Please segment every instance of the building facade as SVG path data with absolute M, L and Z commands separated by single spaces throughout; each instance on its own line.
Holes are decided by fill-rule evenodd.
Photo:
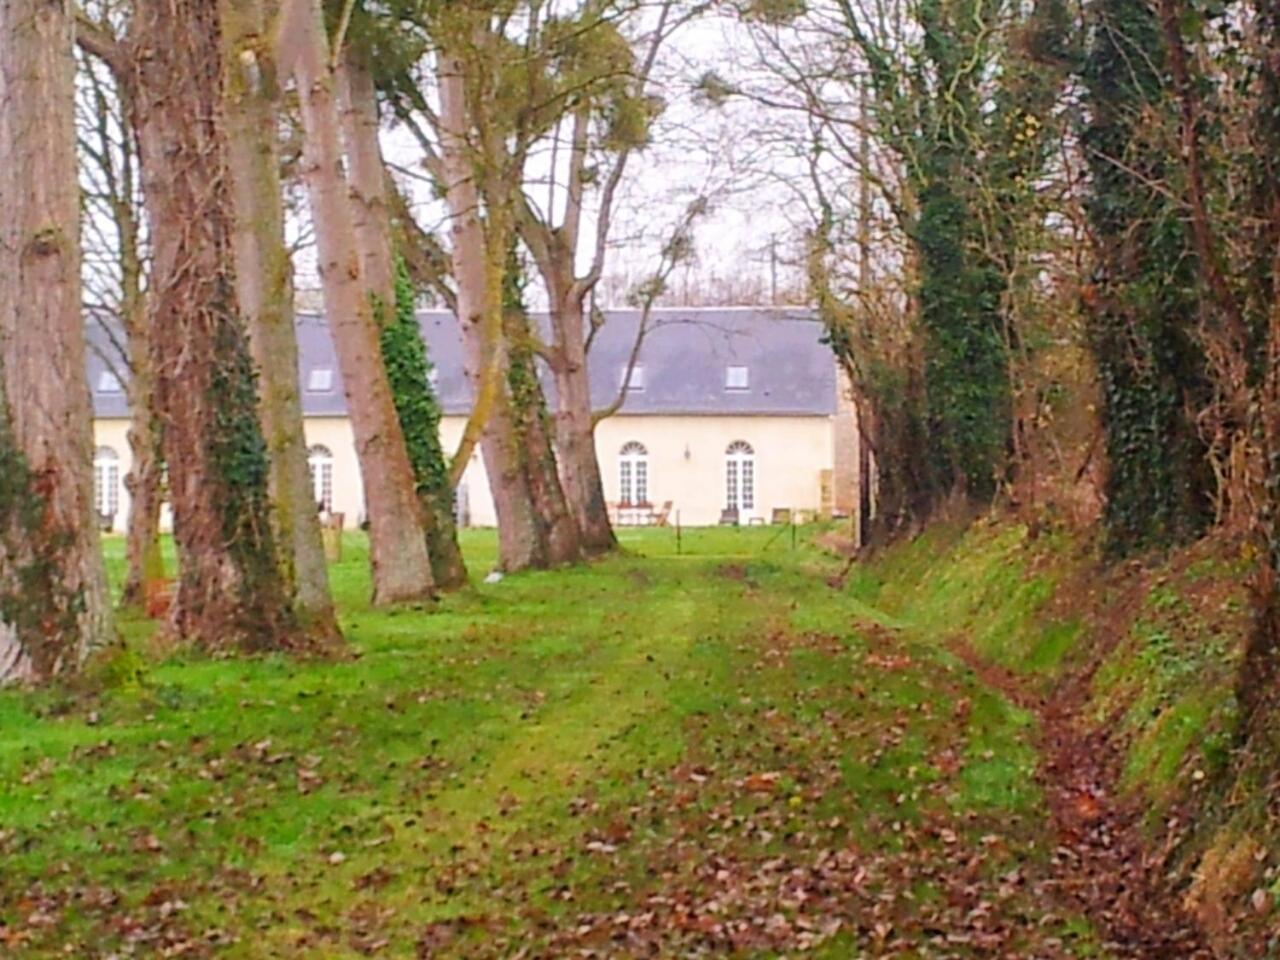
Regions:
M 650 317 L 638 352 L 633 349 L 642 330 L 639 312 L 613 310 L 594 334 L 589 360 L 593 402 L 602 411 L 620 400 L 618 411 L 597 424 L 596 442 L 607 498 L 619 524 L 665 521 L 693 526 L 737 519 L 740 523 L 768 522 L 789 513 L 816 514 L 849 513 L 857 501 L 857 458 L 840 448 L 858 441 L 856 423 L 820 325 L 808 311 L 760 308 L 656 310 Z M 337 361 L 326 323 L 316 315 L 299 317 L 300 376 L 306 432 L 317 501 L 353 528 L 364 519 L 363 489 Z M 95 406 L 95 473 L 97 502 L 104 527 L 123 530 L 129 503 L 123 480 L 128 468 L 128 411 L 122 384 L 107 362 L 104 337 L 89 359 Z M 463 367 L 460 334 L 451 314 L 424 311 L 419 317 L 433 368 L 432 378 L 443 409 L 442 440 L 446 452 L 456 449 L 471 406 L 471 386 Z M 478 451 L 465 471 L 458 492 L 458 516 L 463 525 L 490 526 L 497 521 L 482 460 Z M 550 377 L 544 377 L 550 405 L 555 406 Z

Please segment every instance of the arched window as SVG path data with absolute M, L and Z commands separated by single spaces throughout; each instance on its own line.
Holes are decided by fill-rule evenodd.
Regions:
M 334 460 L 332 452 L 324 445 L 312 445 L 308 451 L 308 465 L 313 487 L 313 496 L 317 507 L 332 513 L 333 503 L 333 472 Z
M 726 448 L 726 507 L 731 510 L 750 511 L 754 509 L 755 467 L 754 451 L 750 444 L 743 441 L 735 441 Z
M 619 457 L 619 500 L 622 505 L 648 504 L 649 500 L 648 487 L 648 457 L 647 450 L 642 444 L 632 441 L 622 447 Z
M 95 449 L 93 464 L 95 510 L 105 529 L 111 529 L 119 507 L 120 468 L 118 455 L 112 447 L 102 446 Z

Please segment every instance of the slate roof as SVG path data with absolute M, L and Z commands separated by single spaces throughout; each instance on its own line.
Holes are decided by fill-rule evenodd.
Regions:
M 775 308 L 669 308 L 652 311 L 649 331 L 637 360 L 643 382 L 628 392 L 620 415 L 719 415 L 826 416 L 836 413 L 836 372 L 830 349 L 821 342 L 822 328 L 810 310 Z M 298 316 L 300 373 L 305 416 L 343 416 L 346 412 L 340 373 L 326 322 L 316 314 Z M 445 414 L 464 414 L 470 409 L 471 389 L 464 372 L 461 334 L 451 313 L 425 310 L 418 315 L 432 362 L 437 370 L 436 388 Z M 589 355 L 593 403 L 604 408 L 615 399 L 640 321 L 639 310 L 609 311 Z M 97 417 L 127 416 L 124 394 L 99 390 L 104 363 L 91 348 L 89 370 Z M 746 378 L 746 387 L 728 386 L 728 367 L 746 367 L 731 376 Z M 105 344 L 107 337 L 96 324 L 89 324 L 90 340 Z
M 129 416 L 129 409 L 121 380 L 128 376 L 123 363 L 119 358 L 124 340 L 117 334 L 109 333 L 99 321 L 93 319 L 86 322 L 85 332 L 88 347 L 86 365 L 95 416 L 101 418 L 123 418 Z

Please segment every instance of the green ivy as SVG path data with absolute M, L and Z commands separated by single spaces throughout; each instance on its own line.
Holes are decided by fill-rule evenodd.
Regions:
M 0 579 L 0 621 L 13 627 L 39 674 L 45 674 L 67 658 L 66 640 L 76 636 L 77 624 L 86 606 L 83 590 L 68 591 L 63 578 L 61 555 L 75 544 L 70 531 L 46 528 L 46 504 L 37 491 L 36 479 L 14 437 L 0 369 L 0 556 L 6 557 L 11 573 L 7 581 Z
M 466 570 L 456 538 L 455 493 L 449 479 L 449 467 L 440 439 L 441 407 L 431 383 L 431 365 L 416 317 L 416 293 L 403 260 L 397 259 L 395 277 L 395 301 L 393 314 L 387 319 L 385 306 L 375 297 L 373 307 L 379 325 L 382 357 L 415 479 L 416 492 L 426 514 L 428 549 L 438 586 L 446 589 L 465 583 Z
M 237 609 L 242 622 L 250 628 L 243 641 L 273 643 L 280 638 L 259 636 L 264 624 L 278 625 L 287 632 L 291 613 L 281 594 L 280 574 L 276 565 L 276 546 L 270 523 L 269 470 L 268 452 L 258 415 L 257 378 L 245 330 L 232 310 L 216 315 L 213 350 L 218 361 L 209 365 L 212 371 L 205 400 L 214 412 L 215 425 L 208 438 L 208 461 L 216 475 L 221 534 L 239 569 L 242 597 Z
M 507 323 L 508 383 L 517 432 L 524 436 L 534 420 L 540 421 L 549 430 L 547 405 L 542 387 L 537 377 L 536 361 L 529 332 L 524 293 L 527 280 L 514 243 L 509 254 L 503 282 L 503 308 Z
M 925 351 L 930 457 L 936 492 L 942 493 L 954 483 L 962 483 L 967 494 L 976 499 L 989 499 L 1005 471 L 1011 426 L 1007 352 L 999 303 L 1005 282 L 985 258 L 977 254 L 976 216 L 955 187 L 957 171 L 948 157 L 935 157 L 929 182 L 921 192 L 915 239 L 920 255 L 920 288 L 921 320 L 926 334 Z
M 379 319 L 382 354 L 420 496 L 429 497 L 436 509 L 453 515 L 454 495 L 448 479 L 448 467 L 440 439 L 441 408 L 430 379 L 432 369 L 416 318 L 414 289 L 403 261 L 398 259 L 396 268 L 394 313 L 386 320 L 386 307 L 375 301 L 375 314 Z
M 1055 108 L 1074 53 L 1069 41 L 1071 14 L 1064 0 L 1039 0 L 1015 10 L 977 0 L 924 0 L 912 9 L 920 41 L 906 50 L 891 50 L 866 33 L 857 17 L 848 12 L 843 21 L 866 60 L 877 100 L 872 115 L 886 141 L 903 162 L 904 192 L 915 200 L 903 217 L 915 255 L 923 369 L 908 371 L 898 396 L 914 398 L 917 405 L 905 414 L 873 397 L 882 420 L 895 419 L 903 437 L 920 445 L 902 450 L 909 463 L 898 478 L 913 485 L 905 497 L 925 513 L 955 489 L 977 502 L 989 501 L 1010 474 L 1013 420 L 1010 350 L 1019 343 L 1021 318 L 1009 314 L 1010 274 L 1028 260 L 1028 240 L 1044 217 L 1035 188 L 1054 140 Z
M 1193 416 L 1211 402 L 1209 378 L 1194 334 L 1200 291 L 1182 211 L 1154 186 L 1176 176 L 1176 161 L 1162 148 L 1152 123 L 1176 124 L 1164 94 L 1164 46 L 1154 11 L 1141 0 L 1099 0 L 1093 5 L 1089 47 L 1082 72 L 1090 104 L 1089 120 L 1080 133 L 1093 178 L 1088 213 L 1098 247 L 1099 263 L 1090 298 L 1090 338 L 1102 389 L 1102 419 L 1108 457 L 1105 521 L 1108 549 L 1117 555 L 1194 537 L 1209 524 L 1213 481 Z

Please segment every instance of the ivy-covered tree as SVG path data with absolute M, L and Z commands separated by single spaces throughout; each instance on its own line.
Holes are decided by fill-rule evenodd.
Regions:
M 139 137 L 146 208 L 153 256 L 152 357 L 181 573 L 170 621 L 179 636 L 210 649 L 292 649 L 309 644 L 298 628 L 277 561 L 268 490 L 268 453 L 258 418 L 256 382 L 247 329 L 237 301 L 233 251 L 234 211 L 230 188 L 225 123 L 220 20 L 218 6 L 190 0 L 138 0 L 130 30 L 134 49 L 148 52 L 131 61 L 137 85 L 135 124 Z
M 809 279 L 838 353 L 852 378 L 866 432 L 877 450 L 884 524 L 918 524 L 954 495 L 974 504 L 989 503 L 1013 475 L 1018 409 L 1013 378 L 1027 331 L 1017 308 L 1034 273 L 1047 215 L 1036 186 L 1046 174 L 1060 124 L 1056 108 L 1071 65 L 1069 12 L 1063 0 L 1041 0 L 1029 5 L 973 0 L 933 0 L 896 9 L 893 17 L 878 15 L 873 4 L 841 1 L 821 4 L 745 3 L 742 11 L 771 55 L 766 68 L 780 81 L 782 101 L 807 117 L 808 156 L 799 158 L 809 170 L 814 217 L 809 246 Z M 841 174 L 860 181 L 863 198 L 855 215 L 868 230 L 873 205 L 867 185 L 874 184 L 904 243 L 900 261 L 888 255 L 896 286 L 886 299 L 890 312 L 908 318 L 901 336 L 874 329 L 868 266 L 881 255 L 859 234 L 861 274 L 844 284 L 835 280 L 838 239 L 836 204 L 848 191 L 830 179 Z M 779 93 L 708 77 L 703 92 L 714 101 L 739 95 L 773 106 Z M 792 47 L 779 35 L 791 27 L 803 38 Z
M 335 69 L 355 240 L 360 255 L 362 276 L 381 341 L 391 389 L 414 475 L 429 558 L 438 590 L 452 590 L 465 584 L 468 578 L 456 535 L 453 486 L 438 437 L 439 409 L 427 380 L 428 365 L 414 315 L 416 295 L 402 261 L 397 260 L 391 201 L 396 189 L 388 174 L 379 139 L 380 119 L 373 65 L 377 43 L 404 44 L 401 38 L 389 39 L 378 20 L 366 13 L 356 18 L 349 30 Z
M 507 393 L 521 476 L 520 480 L 534 509 L 531 515 L 536 531 L 535 542 L 544 555 L 539 558 L 538 566 L 557 565 L 579 559 L 579 529 L 569 509 L 561 482 L 553 442 L 554 433 L 544 391 L 538 376 L 537 360 L 533 346 L 535 334 L 524 299 L 525 275 L 514 241 L 510 249 L 504 281 L 503 312 L 503 331 L 507 356 Z
M 416 487 L 424 514 L 428 549 L 437 585 L 442 590 L 455 589 L 467 583 L 467 570 L 457 539 L 454 490 L 440 436 L 441 408 L 431 381 L 431 365 L 416 317 L 416 294 L 403 261 L 397 261 L 395 276 L 395 308 L 393 316 L 381 328 L 382 355 L 415 477 Z
M 271 508 L 282 577 L 300 626 L 321 643 L 337 641 L 341 637 L 332 601 L 303 423 L 291 259 L 286 245 L 280 169 L 280 151 L 275 127 L 282 96 L 274 49 L 264 42 L 275 6 L 260 0 L 221 0 L 228 150 L 235 214 L 234 247 L 238 301 L 249 332 L 251 349 L 258 375 L 259 415 L 268 453 Z
M 1195 336 L 1199 290 L 1182 206 L 1168 189 L 1177 164 L 1170 151 L 1172 120 L 1165 88 L 1165 48 L 1155 10 L 1142 0 L 1098 0 L 1089 8 L 1089 44 L 1083 70 L 1088 118 L 1080 136 L 1093 181 L 1087 208 L 1096 247 L 1097 265 L 1092 284 L 1085 288 L 1092 348 L 1100 374 L 1108 467 L 1105 515 L 1107 541 L 1115 553 L 1185 540 L 1203 530 L 1212 518 L 1213 479 L 1195 417 L 1212 400 L 1203 351 Z

